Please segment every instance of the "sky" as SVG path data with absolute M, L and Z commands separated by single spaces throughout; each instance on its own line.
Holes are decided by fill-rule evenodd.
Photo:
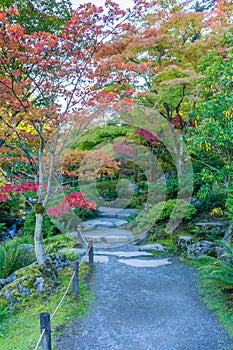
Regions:
M 72 0 L 73 6 L 74 8 L 78 6 L 80 4 L 87 3 L 85 2 L 90 2 L 98 6 L 104 6 L 105 0 Z M 131 6 L 133 2 L 133 0 L 114 0 L 114 2 L 118 3 L 121 7 L 121 8 L 125 9 Z

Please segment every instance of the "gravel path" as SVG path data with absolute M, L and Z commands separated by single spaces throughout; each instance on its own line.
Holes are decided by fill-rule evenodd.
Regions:
M 132 256 L 133 252 L 138 250 L 137 246 L 131 244 L 120 249 L 110 250 L 111 255 L 102 251 L 95 257 L 97 269 L 94 285 L 96 300 L 92 309 L 81 325 L 79 320 L 74 321 L 72 327 L 63 334 L 62 338 L 58 339 L 57 345 L 59 350 L 233 350 L 233 342 L 223 330 L 212 312 L 206 309 L 197 292 L 196 273 L 194 269 L 180 262 L 173 258 L 168 261 L 161 258 Z M 146 264 L 151 261 L 162 266 L 152 267 L 140 267 L 130 266 L 121 260 L 130 261 L 131 265 L 137 264 L 135 259 L 144 260 L 141 264 Z M 119 250 L 127 252 L 131 251 L 129 257 L 112 255 Z

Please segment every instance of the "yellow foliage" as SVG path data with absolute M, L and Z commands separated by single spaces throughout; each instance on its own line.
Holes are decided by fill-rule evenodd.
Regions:
M 37 134 L 37 133 L 34 127 L 25 121 L 23 121 L 19 123 L 17 127 L 17 130 L 20 131 L 25 131 L 31 134 Z
M 222 209 L 223 208 L 217 207 L 215 208 L 213 208 L 211 212 L 210 213 L 210 214 L 212 217 L 217 216 L 222 216 L 224 213 Z
M 208 151 L 212 148 L 210 146 L 206 141 L 205 143 L 206 151 Z
M 226 111 L 226 117 L 227 119 L 231 119 L 232 118 L 233 110 L 233 109 L 230 109 Z

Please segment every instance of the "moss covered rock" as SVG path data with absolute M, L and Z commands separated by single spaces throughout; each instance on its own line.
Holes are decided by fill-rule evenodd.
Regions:
M 70 261 L 65 255 L 59 254 L 53 254 L 46 257 L 45 263 L 42 267 L 34 263 L 15 272 L 13 277 L 14 277 L 12 282 L 5 285 L 2 289 L 0 293 L 0 302 L 7 302 L 10 308 L 16 308 L 28 302 L 33 299 L 40 297 L 45 297 L 51 294 L 57 287 L 58 271 L 70 265 Z

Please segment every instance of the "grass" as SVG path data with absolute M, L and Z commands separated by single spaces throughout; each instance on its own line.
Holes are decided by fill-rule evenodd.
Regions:
M 211 310 L 213 310 L 218 317 L 220 321 L 233 339 L 233 330 L 232 326 L 233 322 L 233 290 L 230 290 L 230 292 L 227 292 L 219 287 L 218 283 L 212 280 L 201 278 L 199 276 L 198 282 L 199 292 L 208 308 Z M 207 264 L 205 261 L 197 259 L 183 259 L 184 261 L 197 267 L 201 267 Z
M 3 314 L 0 320 L 0 346 L 1 350 L 26 350 L 33 350 L 35 347 L 40 335 L 40 329 L 39 316 L 41 312 L 48 312 L 52 314 L 57 306 L 69 282 L 73 272 L 72 267 L 69 267 L 60 272 L 59 281 L 59 287 L 57 291 L 44 300 L 32 300 L 30 304 L 26 307 L 21 309 L 9 311 L 6 316 Z M 87 311 L 91 301 L 93 300 L 93 294 L 90 290 L 86 282 L 88 277 L 90 274 L 92 269 L 89 264 L 83 263 L 80 269 L 80 280 L 78 297 L 72 294 L 72 286 L 61 307 L 51 323 L 52 330 L 52 348 L 55 349 L 55 343 L 59 328 L 63 325 L 67 325 L 75 317 L 82 317 Z

